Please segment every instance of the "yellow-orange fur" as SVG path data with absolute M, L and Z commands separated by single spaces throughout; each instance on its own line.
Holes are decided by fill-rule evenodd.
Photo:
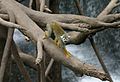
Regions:
M 65 35 L 63 36 L 68 38 L 67 34 L 66 33 L 62 28 L 57 22 L 52 22 L 48 24 L 47 25 L 47 31 L 45 33 L 45 39 L 47 36 L 47 38 L 51 37 L 52 32 L 53 33 L 55 37 L 54 41 L 57 46 L 62 49 L 63 49 L 64 53 L 67 59 L 68 58 L 71 56 L 70 52 L 67 51 L 65 47 L 65 43 L 62 39 L 61 36 Z

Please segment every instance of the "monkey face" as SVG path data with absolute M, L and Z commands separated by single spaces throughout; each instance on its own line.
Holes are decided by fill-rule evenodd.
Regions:
M 64 35 L 60 36 L 61 39 L 64 44 L 65 44 L 70 40 L 70 36 L 66 34 L 62 34 Z

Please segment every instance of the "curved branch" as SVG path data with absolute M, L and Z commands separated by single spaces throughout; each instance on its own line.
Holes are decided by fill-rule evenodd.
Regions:
M 50 14 L 42 12 L 35 11 L 24 6 L 16 2 L 17 5 L 22 8 L 31 19 L 35 21 L 38 25 L 43 27 L 46 26 L 47 23 L 53 21 L 51 20 L 55 20 L 59 22 L 66 23 L 71 23 L 77 21 L 77 23 L 81 23 L 80 22 L 89 24 L 90 26 L 95 28 L 96 27 L 100 27 L 105 25 L 105 27 L 107 23 L 106 24 L 104 23 L 100 23 L 102 22 L 110 22 L 115 20 L 116 19 L 120 18 L 120 14 L 113 15 L 107 16 L 109 15 L 104 16 L 101 18 L 100 19 L 96 18 L 92 18 L 84 16 L 75 15 L 69 14 L 65 15 L 67 14 Z M 70 26 L 69 24 L 69 28 L 72 28 Z M 111 20 L 110 18 L 111 16 Z
M 73 56 L 67 59 L 66 58 L 62 50 L 57 47 L 53 42 L 48 39 L 47 39 L 43 40 L 43 42 L 44 48 L 46 52 L 50 52 L 49 55 L 57 61 L 60 62 L 71 69 L 75 72 L 76 72 L 92 76 L 99 78 L 103 80 L 108 80 L 108 79 L 105 73 L 104 72 L 99 70 L 92 66 L 88 64 L 82 63 L 81 61 L 74 57 Z M 35 42 L 39 41 L 37 40 L 42 40 L 42 38 L 44 34 L 44 32 L 29 18 L 16 4 L 14 0 L 8 0 L 7 2 L 3 0 L 2 3 L 3 5 L 8 7 L 11 8 L 11 9 L 15 15 L 16 19 L 16 22 L 20 25 L 25 27 L 23 28 L 27 31 L 25 31 L 28 36 Z M 76 15 L 73 15 L 73 17 L 75 17 L 77 19 Z M 16 9 L 19 11 L 14 11 Z M 59 15 L 59 18 L 61 18 L 60 16 L 62 15 Z M 39 39 L 37 38 L 40 37 Z M 65 16 L 67 16 L 66 14 Z M 70 18 L 69 20 L 71 20 Z M 53 50 L 54 48 L 54 52 Z
M 106 74 L 102 71 L 104 70 L 99 70 L 94 67 L 94 66 L 84 63 L 83 63 L 78 59 L 73 56 L 69 57 L 71 58 L 66 58 L 62 50 L 54 45 L 53 41 L 49 39 L 50 40 L 46 39 L 43 41 L 43 43 L 44 47 L 47 54 L 49 54 L 53 59 L 54 57 L 54 60 L 63 64 L 75 72 L 75 73 L 84 74 L 96 77 L 102 80 L 106 80 L 107 79 L 108 81 L 108 77 L 106 77 Z M 55 50 L 54 52 L 52 51 Z
M 55 20 L 59 22 L 66 23 L 72 23 L 76 21 L 78 22 L 76 23 L 86 23 L 90 25 L 92 27 L 100 27 L 105 25 L 100 22 L 101 20 L 98 19 L 100 18 L 93 18 L 85 16 L 82 16 L 70 14 L 51 14 L 40 12 L 35 11 L 28 8 L 16 2 L 17 5 L 22 8 L 31 19 L 35 21 L 38 25 L 43 27 L 46 26 L 47 23 L 53 21 L 51 20 Z M 106 17 L 107 15 L 103 17 L 102 16 L 102 20 L 104 20 L 109 17 Z M 118 19 L 119 18 L 120 18 L 120 16 L 118 16 L 119 14 L 117 14 Z M 111 21 L 115 20 L 113 19 L 109 20 Z M 106 22 L 108 21 L 104 21 L 102 22 Z M 113 16 L 114 17 L 112 14 L 111 17 Z
M 0 18 L 0 25 L 7 27 L 14 28 L 23 29 L 23 27 L 17 24 L 3 20 L 4 19 Z
M 99 20 L 105 22 L 112 22 L 118 19 L 120 19 L 120 14 L 108 14 L 110 15 L 105 15 L 101 17 L 97 18 Z
M 120 4 L 116 2 L 118 2 L 118 0 L 111 0 L 111 1 L 107 6 L 97 17 L 99 18 L 110 13 L 113 9 L 114 8 Z

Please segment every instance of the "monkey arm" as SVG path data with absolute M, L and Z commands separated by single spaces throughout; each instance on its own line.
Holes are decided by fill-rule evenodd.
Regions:
M 47 33 L 48 37 L 51 37 L 53 30 L 49 22 L 46 26 Z
M 43 39 L 50 38 L 53 31 L 52 32 L 52 28 L 49 23 L 46 25 L 46 29 L 45 34 L 43 37 Z

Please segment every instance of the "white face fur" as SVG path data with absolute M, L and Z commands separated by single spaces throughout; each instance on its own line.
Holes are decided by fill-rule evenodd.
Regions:
M 66 34 L 64 34 L 61 36 L 61 40 L 64 41 L 62 42 L 66 44 L 70 39 L 70 36 Z

